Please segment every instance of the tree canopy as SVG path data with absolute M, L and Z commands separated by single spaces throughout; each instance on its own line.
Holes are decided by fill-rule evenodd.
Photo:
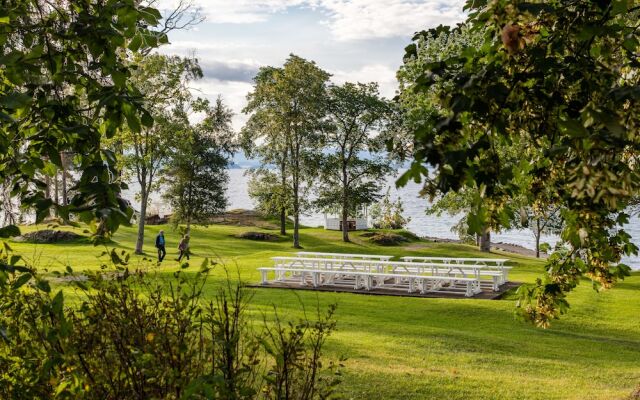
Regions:
M 156 54 L 142 55 L 137 54 L 132 61 L 137 67 L 132 74 L 131 81 L 141 92 L 144 97 L 144 105 L 154 119 L 154 125 L 147 127 L 143 127 L 139 130 L 121 129 L 112 140 L 112 148 L 118 152 L 125 178 L 131 179 L 139 185 L 139 202 L 138 233 L 135 250 L 140 255 L 143 250 L 145 219 L 150 196 L 153 191 L 157 190 L 160 176 L 171 155 L 170 148 L 181 132 L 182 119 L 175 113 L 175 109 L 185 103 L 191 101 L 190 82 L 196 79 L 202 78 L 202 71 L 196 59 Z
M 36 209 L 38 221 L 47 216 L 51 207 L 56 207 L 62 217 L 67 218 L 72 210 L 84 221 L 94 223 L 96 233 L 107 234 L 130 220 L 131 210 L 119 196 L 122 185 L 114 171 L 115 155 L 101 146 L 103 137 L 111 137 L 125 122 L 134 132 L 153 123 L 151 115 L 144 109 L 141 94 L 129 81 L 132 66 L 125 61 L 128 52 L 155 47 L 167 41 L 166 34 L 152 30 L 162 19 L 160 12 L 133 0 L 65 2 L 44 2 L 37 0 L 19 0 L 3 3 L 0 18 L 0 181 L 10 180 L 13 194 L 20 197 L 22 204 Z M 37 176 L 45 169 L 63 170 L 62 152 L 74 153 L 77 164 L 82 172 L 69 205 L 54 204 L 44 193 L 46 186 Z
M 316 202 L 323 210 L 338 210 L 342 223 L 343 241 L 349 242 L 347 219 L 350 215 L 354 217 L 359 208 L 374 203 L 379 197 L 379 193 L 385 183 L 384 177 L 392 171 L 390 158 L 380 152 L 384 148 L 381 134 L 389 117 L 391 108 L 387 101 L 380 97 L 377 83 L 347 83 L 340 85 L 330 85 L 327 90 L 326 107 L 327 123 L 324 128 L 323 147 L 324 151 L 319 160 L 318 198 Z
M 253 132 L 256 140 L 261 138 L 265 142 L 257 153 L 262 159 L 263 164 L 278 162 L 281 169 L 282 188 L 287 187 L 286 179 L 289 175 L 292 194 L 291 206 L 294 220 L 294 230 L 293 237 L 294 247 L 300 247 L 299 238 L 299 219 L 304 203 L 304 182 L 310 175 L 311 160 L 315 159 L 321 143 L 321 129 L 325 112 L 326 84 L 330 75 L 321 69 L 314 63 L 292 54 L 281 68 L 269 67 L 262 67 L 255 79 L 254 90 L 248 96 L 248 104 L 244 111 L 251 114 L 245 133 Z M 281 208 L 283 213 L 287 211 L 284 203 Z
M 461 53 L 466 48 L 477 48 L 482 44 L 484 29 L 472 30 L 465 26 L 456 29 L 447 27 L 434 31 L 422 31 L 414 37 L 415 44 L 409 47 L 415 47 L 415 56 L 406 59 L 397 74 L 400 87 L 398 102 L 401 113 L 402 127 L 399 131 L 408 137 L 403 141 L 410 142 L 412 138 L 412 133 L 419 129 L 430 129 L 436 132 L 436 123 L 447 115 L 447 111 L 439 104 L 439 98 L 446 95 L 456 84 L 450 80 L 436 77 L 427 90 L 414 90 L 414 83 L 419 80 L 428 65 L 442 62 Z M 465 240 L 475 237 L 481 251 L 491 251 L 491 232 L 498 232 L 511 226 L 513 222 L 519 223 L 518 209 L 522 206 L 520 201 L 497 201 L 482 195 L 479 185 L 470 185 L 455 193 L 446 191 L 441 188 L 425 187 L 421 195 L 429 198 L 434 204 L 428 208 L 427 213 L 439 215 L 445 212 L 451 216 L 465 214 L 453 228 Z M 498 143 L 495 150 L 500 153 L 505 169 L 520 162 L 519 144 Z M 511 184 L 527 185 L 525 181 L 521 179 Z M 434 141 L 446 140 L 435 133 Z
M 224 211 L 227 205 L 227 200 L 225 195 L 228 179 L 227 168 L 235 148 L 235 135 L 231 127 L 232 112 L 219 97 L 213 106 L 208 100 L 197 99 L 190 105 L 192 112 L 205 115 L 201 122 L 190 123 L 186 108 L 176 110 L 179 119 L 182 120 L 180 138 L 172 147 L 172 153 L 167 166 L 167 172 L 164 182 L 167 186 L 164 196 L 170 203 L 174 212 L 173 217 L 175 223 L 185 223 L 188 229 L 192 223 L 208 223 L 210 218 Z
M 529 3 L 503 0 L 495 2 L 467 1 L 469 17 L 464 26 L 455 29 L 482 33 L 482 44 L 476 47 L 466 46 L 439 61 L 426 64 L 411 83 L 411 90 L 427 93 L 440 81 L 450 82 L 449 88 L 436 96 L 439 112 L 413 127 L 415 161 L 399 183 L 423 178 L 428 192 L 459 191 L 466 187 L 477 187 L 485 202 L 469 219 L 492 208 L 499 214 L 508 209 L 509 200 L 523 193 L 523 185 L 514 182 L 529 181 L 527 189 L 534 201 L 543 197 L 546 203 L 561 207 L 564 224 L 561 237 L 567 249 L 549 257 L 546 275 L 534 285 L 520 289 L 522 315 L 540 326 L 547 326 L 567 308 L 565 293 L 573 289 L 584 275 L 590 277 L 597 288 L 607 288 L 629 273 L 629 267 L 620 262 L 622 256 L 638 252 L 621 226 L 629 220 L 625 208 L 640 189 L 638 162 L 640 115 L 639 33 L 638 4 L 631 1 L 589 1 Z M 422 35 L 437 35 L 444 27 L 417 35 L 416 42 L 406 48 L 405 62 L 409 63 L 418 56 Z M 505 145 L 519 149 L 519 163 L 508 162 L 500 151 Z M 426 165 L 434 167 L 433 175 L 428 172 Z

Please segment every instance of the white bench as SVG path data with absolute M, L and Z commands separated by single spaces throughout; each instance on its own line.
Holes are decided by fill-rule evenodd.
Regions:
M 463 277 L 463 278 L 472 277 L 479 281 L 481 285 L 487 287 L 496 292 L 500 290 L 500 287 L 503 283 L 503 272 L 492 270 L 482 265 L 466 265 L 462 266 L 444 265 L 414 266 L 408 266 L 404 265 L 390 268 L 390 273 L 405 273 L 422 275 L 427 274 L 438 276 Z
M 400 258 L 403 259 L 401 260 L 410 262 L 414 261 L 423 262 L 440 262 L 448 264 L 452 263 L 457 264 L 464 264 L 468 263 L 479 264 L 494 265 L 501 266 L 508 262 L 508 259 L 493 258 L 469 258 L 461 257 L 457 258 L 453 257 L 438 257 L 416 256 L 405 256 Z
M 296 281 L 303 285 L 307 285 L 307 277 L 311 277 L 311 285 L 317 288 L 325 283 L 334 284 L 336 276 L 348 276 L 353 278 L 353 286 L 355 290 L 363 289 L 370 290 L 374 288 L 383 289 L 396 289 L 400 287 L 405 288 L 410 293 L 417 291 L 421 293 L 435 292 L 457 294 L 463 293 L 467 298 L 481 292 L 480 282 L 474 278 L 443 276 L 399 274 L 371 272 L 326 270 L 307 268 L 264 267 L 258 269 L 261 273 L 261 281 L 263 285 L 268 284 L 268 271 L 276 272 L 276 281 L 286 281 L 287 272 Z M 394 280 L 394 285 L 387 285 L 385 280 Z M 397 283 L 404 281 L 404 285 Z M 456 288 L 458 284 L 462 288 Z
M 369 271 L 374 270 L 378 272 L 383 272 L 383 268 L 378 260 L 369 260 L 357 259 L 359 260 L 326 258 L 302 257 L 279 256 L 277 257 L 271 257 L 277 267 L 290 267 L 311 268 L 327 270 L 341 270 L 364 271 Z
M 341 260 L 317 258 L 283 256 L 285 257 L 273 257 L 276 267 L 291 268 L 309 268 L 323 270 L 356 271 L 371 273 L 375 272 L 382 273 L 430 275 L 437 276 L 452 276 L 473 277 L 495 291 L 499 291 L 499 286 L 506 282 L 504 278 L 504 272 L 494 268 L 510 268 L 482 265 L 426 263 L 399 261 L 355 260 L 345 259 Z
M 502 276 L 500 280 L 500 284 L 505 284 L 508 280 L 508 274 L 512 267 L 505 266 L 505 263 L 509 261 L 508 259 L 494 258 L 467 258 L 461 257 L 457 258 L 453 257 L 436 257 L 414 256 L 406 256 L 400 258 L 404 261 L 411 262 L 428 262 L 426 263 L 439 262 L 448 265 L 469 265 L 468 263 L 474 264 L 475 266 L 484 265 L 491 269 L 502 272 Z
M 380 255 L 354 254 L 338 253 L 311 252 L 297 252 L 296 255 L 302 257 L 332 258 L 335 259 L 353 259 L 376 260 L 390 260 L 394 256 Z

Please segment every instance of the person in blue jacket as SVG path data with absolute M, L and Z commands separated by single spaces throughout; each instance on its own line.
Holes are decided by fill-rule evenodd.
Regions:
M 163 230 L 160 230 L 158 236 L 157 234 L 155 245 L 158 250 L 158 262 L 162 262 L 166 254 L 165 246 L 166 244 Z

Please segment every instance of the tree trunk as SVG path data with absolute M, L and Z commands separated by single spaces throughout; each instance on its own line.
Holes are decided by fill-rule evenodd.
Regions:
M 286 211 L 285 207 L 283 207 L 281 208 L 280 217 L 280 234 L 282 235 L 286 235 Z
M 296 149 L 295 160 L 295 171 L 293 171 L 293 186 L 294 192 L 293 207 L 294 219 L 293 248 L 301 248 L 299 238 L 299 174 L 299 151 L 300 150 Z
M 534 235 L 535 237 L 535 246 L 536 258 L 540 258 L 540 238 L 541 232 L 540 221 L 538 218 L 536 221 L 536 231 Z
M 347 177 L 346 168 L 347 167 L 343 166 L 342 171 L 343 180 L 342 197 L 342 236 L 344 242 L 350 242 L 348 224 L 348 210 L 347 185 Z
M 187 200 L 186 221 L 186 231 L 190 231 L 192 216 L 193 212 L 192 193 L 192 185 L 190 182 L 188 186 L 187 196 L 188 202 Z M 192 180 L 193 182 L 193 177 Z
M 65 207 L 68 203 L 67 194 L 67 180 L 66 159 L 64 151 L 63 153 L 59 154 L 61 155 L 62 167 L 62 174 L 61 178 L 62 184 L 62 203 Z
M 140 214 L 138 222 L 138 227 L 135 251 L 136 254 L 143 254 L 144 234 L 145 225 L 146 219 L 146 212 L 148 200 L 148 194 L 145 188 L 143 186 L 141 189 L 141 193 Z
M 294 210 L 294 235 L 293 233 L 294 242 L 293 247 L 297 249 L 303 248 L 300 246 L 299 233 L 299 212 L 296 210 Z
M 286 235 L 286 205 L 282 205 L 280 213 L 280 235 Z M 282 193 L 286 193 L 286 164 L 284 158 L 281 164 L 281 169 L 280 174 L 281 172 L 282 186 Z
M 53 179 L 54 179 L 54 194 L 53 199 L 55 204 L 60 204 L 59 201 L 59 188 L 58 177 L 58 173 L 56 172 Z M 57 208 L 54 208 L 56 217 L 58 215 Z
M 45 176 L 45 198 L 50 199 L 51 199 L 51 180 L 50 176 L 46 175 Z
M 14 210 L 14 203 L 11 194 L 10 184 L 6 180 L 1 184 L 2 204 L 3 218 L 1 222 L 5 225 L 15 225 L 17 221 L 16 220 L 16 216 Z
M 491 248 L 490 228 L 486 227 L 484 227 L 482 233 L 480 237 L 480 250 L 484 252 L 490 252 Z
M 348 213 L 347 208 L 343 206 L 341 220 L 342 218 L 342 233 L 343 241 L 346 242 L 350 242 L 348 224 Z
M 45 176 L 45 198 L 47 199 L 51 199 L 51 180 L 50 176 L 46 175 Z M 50 209 L 49 211 L 49 215 L 50 217 L 53 210 Z

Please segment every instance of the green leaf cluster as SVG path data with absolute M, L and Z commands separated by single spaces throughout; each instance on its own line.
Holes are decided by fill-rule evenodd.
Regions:
M 526 2 L 499 0 L 490 2 L 469 1 L 466 6 L 469 16 L 464 24 L 453 29 L 441 28 L 419 35 L 407 50 L 405 68 L 412 73 L 406 81 L 413 92 L 426 94 L 431 111 L 410 126 L 415 146 L 413 153 L 415 161 L 403 181 L 428 175 L 426 164 L 434 168 L 433 176 L 426 181 L 430 192 L 462 191 L 466 188 L 480 188 L 492 208 L 507 209 L 510 200 L 526 197 L 529 204 L 561 207 L 564 224 L 561 236 L 568 249 L 549 258 L 546 277 L 530 290 L 522 290 L 521 308 L 523 316 L 540 326 L 546 326 L 566 309 L 565 293 L 573 289 L 584 275 L 591 278 L 597 288 L 607 288 L 629 273 L 628 267 L 620 263 L 622 256 L 638 252 L 621 227 L 627 219 L 625 208 L 640 190 L 638 163 L 640 120 L 639 4 L 635 1 Z M 467 31 L 481 39 L 475 46 L 461 46 L 435 62 L 422 63 L 417 70 L 413 69 L 425 37 L 436 37 L 444 31 L 459 35 Z M 410 109 L 420 111 L 419 96 Z M 517 158 L 514 163 L 513 152 L 504 149 L 516 150 Z
M 151 29 L 161 21 L 160 13 L 133 0 L 53 2 L 33 0 L 17 0 L 3 3 L 0 13 L 0 180 L 8 182 L 13 196 L 20 198 L 23 205 L 36 210 L 36 218 L 39 222 L 48 215 L 48 209 L 55 207 L 62 218 L 68 218 L 70 211 L 79 215 L 81 220 L 94 222 L 96 234 L 107 234 L 130 220 L 131 210 L 119 196 L 122 185 L 118 180 L 113 153 L 103 149 L 102 140 L 112 136 L 124 125 L 135 131 L 153 122 L 144 108 L 140 92 L 130 84 L 131 67 L 126 61 L 129 47 L 154 47 L 167 41 L 166 36 Z M 61 153 L 72 153 L 81 173 L 70 204 L 55 204 L 44 195 L 45 185 L 40 179 L 40 172 L 50 173 L 52 166 L 60 170 L 64 169 Z M 144 43 L 136 44 L 142 38 Z

